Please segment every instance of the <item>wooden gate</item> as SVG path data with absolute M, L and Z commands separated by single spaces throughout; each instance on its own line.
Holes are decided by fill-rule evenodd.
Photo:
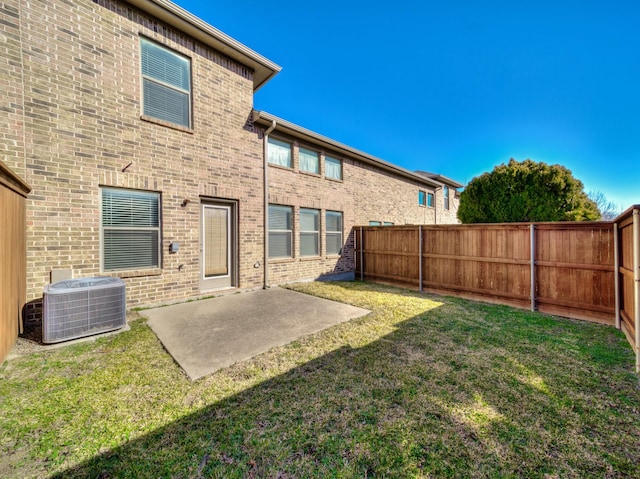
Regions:
M 32 189 L 0 161 L 0 363 L 4 360 L 14 343 L 22 327 L 21 314 L 26 301 L 26 197 Z

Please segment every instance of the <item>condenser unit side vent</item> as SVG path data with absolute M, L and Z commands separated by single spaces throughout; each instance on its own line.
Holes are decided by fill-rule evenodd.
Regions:
M 53 343 L 75 339 L 118 329 L 126 325 L 126 302 L 125 283 L 120 278 L 104 277 L 94 277 L 62 281 L 46 286 L 43 295 L 44 310 L 43 315 L 43 343 Z

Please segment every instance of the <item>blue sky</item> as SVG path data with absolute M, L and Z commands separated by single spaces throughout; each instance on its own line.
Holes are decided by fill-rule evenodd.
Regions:
M 369 1 L 277 2 L 176 0 L 179 5 L 283 67 L 282 71 L 255 94 L 255 107 L 411 170 L 420 169 L 439 173 L 465 183 L 511 158 L 565 165 L 585 184 L 585 191 L 599 190 L 623 209 L 640 201 L 640 1 L 464 1 L 460 0 L 387 2 Z

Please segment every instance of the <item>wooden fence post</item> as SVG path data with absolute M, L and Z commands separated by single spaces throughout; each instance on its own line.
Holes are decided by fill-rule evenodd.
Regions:
M 360 227 L 360 280 L 362 281 L 364 280 L 363 271 L 363 263 L 364 253 L 363 248 L 364 250 L 363 237 L 363 229 L 364 228 Z
M 615 316 L 615 327 L 620 330 L 621 329 L 620 306 L 620 302 L 619 265 L 619 243 L 618 224 L 617 222 L 613 224 L 614 256 L 614 288 Z
M 419 232 L 419 257 L 418 255 L 419 263 L 419 291 L 422 292 L 423 290 L 423 267 L 422 263 L 423 245 L 423 235 L 422 226 L 418 224 Z
M 536 301 L 535 292 L 536 288 L 535 277 L 535 254 L 536 250 L 535 245 L 535 225 L 530 223 L 530 255 L 531 269 L 530 273 L 531 277 L 530 279 L 531 283 L 530 287 L 531 305 L 531 311 L 536 311 Z

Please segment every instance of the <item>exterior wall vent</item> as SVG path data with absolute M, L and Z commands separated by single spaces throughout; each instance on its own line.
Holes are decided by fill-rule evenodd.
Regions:
M 126 325 L 126 305 L 125 284 L 122 279 L 110 277 L 93 277 L 60 281 L 46 286 L 43 293 L 43 343 L 55 343 L 83 337 L 118 329 Z

